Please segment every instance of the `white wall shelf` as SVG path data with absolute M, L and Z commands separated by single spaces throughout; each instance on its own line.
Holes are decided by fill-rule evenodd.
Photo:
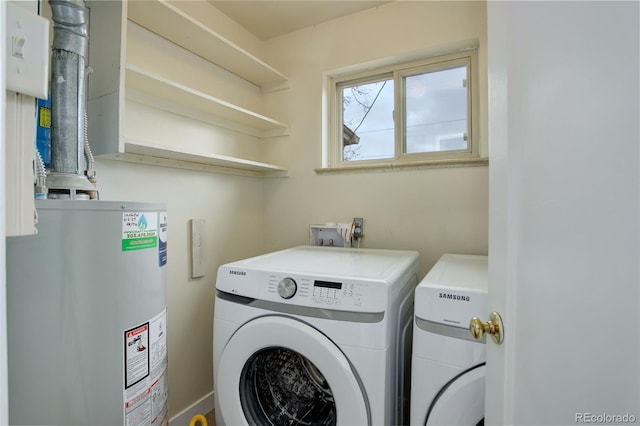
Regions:
M 194 152 L 187 150 L 177 150 L 172 147 L 136 140 L 124 139 L 124 152 L 101 156 L 104 158 L 168 167 L 237 175 L 260 177 L 284 177 L 288 176 L 287 170 L 277 165 L 210 153 Z
M 194 17 L 187 14 L 165 0 L 154 0 L 152 1 L 128 1 L 128 18 L 134 22 L 215 64 L 261 87 L 264 92 L 288 87 L 288 78 L 269 65 L 205 25 Z
M 288 125 L 190 86 L 161 75 L 157 70 L 127 63 L 127 21 L 131 21 L 221 68 L 261 87 L 263 94 L 266 90 L 288 86 L 286 77 L 271 67 L 165 0 L 110 2 L 99 0 L 86 0 L 91 12 L 89 64 L 94 70 L 89 79 L 88 113 L 89 117 L 89 138 L 95 155 L 104 158 L 205 171 L 255 176 L 287 176 L 287 170 L 276 165 L 195 150 L 184 140 L 145 142 L 131 140 L 126 132 L 125 122 L 130 117 L 125 99 L 137 102 L 152 108 L 203 122 L 219 128 L 230 130 L 261 139 L 289 135 Z
M 287 125 L 270 118 L 230 103 L 194 89 L 146 71 L 132 65 L 127 65 L 125 80 L 127 97 L 146 104 L 181 115 L 199 119 L 221 127 L 245 133 L 260 138 L 288 135 L 289 129 Z

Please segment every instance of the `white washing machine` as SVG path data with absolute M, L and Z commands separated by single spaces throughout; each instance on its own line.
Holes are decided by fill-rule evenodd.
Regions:
M 444 254 L 418 285 L 415 292 L 415 308 L 412 356 L 410 425 L 476 425 L 484 423 L 485 370 L 485 340 L 479 341 L 474 340 L 469 330 L 469 323 L 472 317 L 484 315 L 487 311 L 487 290 L 488 276 L 486 256 Z
M 224 265 L 218 269 L 214 322 L 214 369 L 216 425 L 393 425 L 408 421 L 409 378 L 407 365 L 410 360 L 411 326 L 414 290 L 418 280 L 418 252 L 407 251 L 301 246 Z

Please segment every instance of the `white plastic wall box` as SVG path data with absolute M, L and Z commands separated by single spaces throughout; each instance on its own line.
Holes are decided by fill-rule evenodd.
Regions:
M 339 234 L 337 226 L 313 225 L 310 228 L 310 245 L 317 246 L 350 247 L 350 242 L 343 239 Z
M 7 13 L 6 24 L 6 89 L 31 96 L 44 99 L 48 98 L 49 66 L 49 21 L 24 7 L 18 5 L 14 2 L 7 2 L 6 9 Z

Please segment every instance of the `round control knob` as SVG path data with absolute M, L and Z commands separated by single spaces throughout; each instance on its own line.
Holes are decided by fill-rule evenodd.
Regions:
M 278 293 L 281 297 L 285 299 L 289 299 L 294 296 L 297 290 L 297 285 L 295 281 L 291 278 L 284 278 L 279 282 L 278 287 Z

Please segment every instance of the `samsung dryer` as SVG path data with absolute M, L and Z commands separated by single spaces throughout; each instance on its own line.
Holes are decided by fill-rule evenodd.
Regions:
M 216 425 L 395 425 L 407 421 L 409 381 L 407 364 L 410 360 L 411 326 L 413 295 L 418 279 L 418 252 L 408 251 L 301 246 L 223 265 L 218 270 L 214 319 L 214 374 Z
M 484 423 L 485 369 L 485 340 L 475 341 L 469 330 L 470 318 L 487 313 L 487 256 L 444 254 L 427 274 L 416 288 L 412 359 L 410 425 L 475 425 Z

